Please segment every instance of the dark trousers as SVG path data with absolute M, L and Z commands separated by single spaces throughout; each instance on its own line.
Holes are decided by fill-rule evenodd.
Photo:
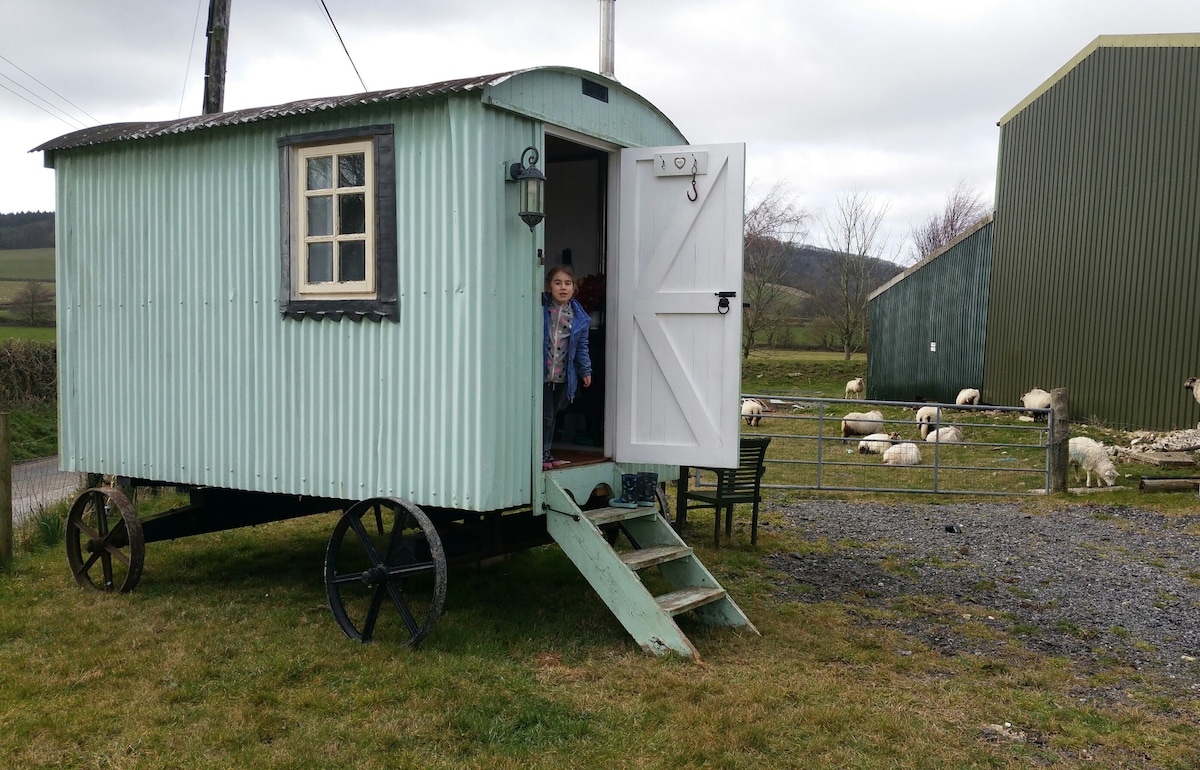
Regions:
M 567 383 L 544 383 L 543 394 L 543 462 L 550 456 L 550 451 L 555 431 L 557 413 L 563 410 L 567 404 Z

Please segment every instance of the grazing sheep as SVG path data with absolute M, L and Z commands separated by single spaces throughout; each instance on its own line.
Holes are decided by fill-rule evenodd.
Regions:
M 1184 388 L 1191 391 L 1197 402 L 1200 403 L 1200 389 L 1195 386 L 1200 383 L 1200 379 L 1193 376 L 1187 379 L 1184 384 Z
M 883 416 L 880 410 L 874 410 L 864 413 L 852 412 L 844 416 L 841 425 L 841 434 L 843 438 L 854 435 L 867 435 L 877 432 L 882 426 Z
M 881 454 L 900 438 L 899 433 L 875 433 L 868 435 L 858 443 L 858 452 L 862 454 Z
M 1024 407 L 1031 409 L 1048 409 L 1051 405 L 1051 394 L 1046 391 L 1036 387 L 1021 396 L 1021 401 Z
M 758 400 L 752 399 L 742 399 L 741 414 L 748 426 L 758 426 L 761 420 L 761 415 L 763 411 L 762 405 Z
M 884 452 L 882 458 L 882 463 L 889 465 L 915 465 L 920 463 L 921 459 L 919 447 L 915 444 L 910 442 L 906 442 L 893 445 Z
M 919 408 L 916 414 L 916 421 L 920 424 L 920 428 L 922 439 L 926 438 L 931 427 L 935 423 L 939 421 L 939 407 L 933 406 L 926 406 Z
M 981 396 L 980 390 L 973 388 L 963 388 L 957 395 L 955 405 L 979 405 Z
M 946 426 L 930 432 L 925 438 L 926 442 L 937 443 L 959 443 L 963 441 L 963 433 L 961 428 L 957 426 Z
M 865 380 L 861 376 L 847 382 L 845 388 L 845 398 L 849 399 L 854 398 L 862 398 L 865 390 Z
M 1106 486 L 1115 486 L 1115 481 L 1119 474 L 1112 462 L 1103 444 L 1086 437 L 1079 436 L 1069 439 L 1069 464 L 1074 468 L 1075 480 L 1079 481 L 1079 469 L 1082 467 L 1086 473 L 1086 486 L 1090 488 L 1094 472 L 1097 477 L 1097 487 L 1102 480 Z

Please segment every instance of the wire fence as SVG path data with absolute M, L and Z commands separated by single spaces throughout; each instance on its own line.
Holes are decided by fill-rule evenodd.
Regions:
M 59 471 L 58 456 L 53 456 L 20 462 L 12 464 L 12 513 L 14 525 L 18 526 L 26 519 L 55 504 L 73 497 L 85 487 L 86 474 L 79 472 L 69 472 Z

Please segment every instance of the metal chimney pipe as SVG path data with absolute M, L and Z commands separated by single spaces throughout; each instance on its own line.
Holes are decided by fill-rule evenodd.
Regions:
M 599 74 L 609 78 L 615 79 L 614 68 L 614 28 L 615 0 L 600 0 L 600 53 Z

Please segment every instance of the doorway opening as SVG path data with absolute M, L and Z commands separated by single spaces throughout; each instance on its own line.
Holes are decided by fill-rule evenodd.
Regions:
M 607 191 L 610 157 L 607 151 L 547 133 L 545 137 L 546 175 L 544 250 L 546 271 L 557 264 L 571 267 L 578 287 L 576 298 L 590 315 L 589 348 L 592 365 L 592 385 L 586 389 L 580 386 L 574 400 L 558 417 L 553 445 L 555 456 L 575 462 L 601 461 L 605 456 L 606 336 L 608 332 L 606 313 L 607 280 Z

